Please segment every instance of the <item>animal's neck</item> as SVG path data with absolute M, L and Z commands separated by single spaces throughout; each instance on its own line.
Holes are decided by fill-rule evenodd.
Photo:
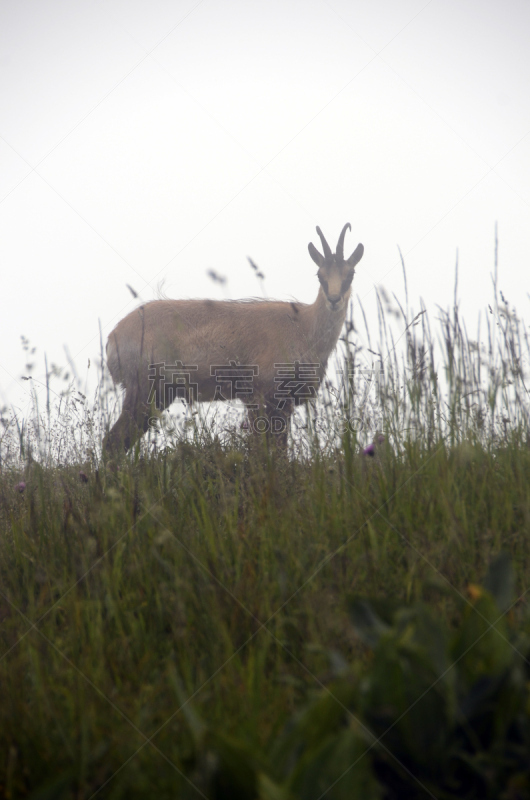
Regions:
M 315 302 L 308 309 L 309 323 L 307 334 L 313 355 L 325 369 L 328 359 L 336 344 L 345 321 L 350 294 L 350 290 L 345 294 L 341 305 L 335 310 L 330 309 L 322 288 L 320 288 Z

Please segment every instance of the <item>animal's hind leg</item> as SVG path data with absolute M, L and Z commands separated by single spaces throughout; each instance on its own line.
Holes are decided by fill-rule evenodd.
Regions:
M 120 416 L 105 438 L 102 446 L 109 452 L 127 452 L 147 430 L 149 425 L 149 408 L 147 404 L 139 399 L 140 392 L 136 391 L 132 393 L 128 391 L 125 398 Z M 148 395 L 144 393 L 146 400 Z

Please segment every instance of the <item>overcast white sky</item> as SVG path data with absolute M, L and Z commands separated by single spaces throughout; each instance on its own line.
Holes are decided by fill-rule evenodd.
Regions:
M 0 402 L 24 403 L 22 334 L 38 347 L 34 378 L 44 379 L 44 352 L 50 362 L 65 364 L 65 343 L 83 376 L 99 354 L 98 318 L 106 335 L 136 305 L 125 285 L 131 284 L 144 300 L 152 299 L 161 280 L 169 297 L 243 297 L 262 293 L 245 258 L 250 254 L 266 275 L 267 296 L 313 302 L 318 286 L 306 244 L 318 241 L 314 225 L 320 225 L 333 248 L 344 222 L 353 224 L 345 247 L 348 256 L 360 240 L 366 248 L 353 283 L 376 333 L 374 284 L 404 296 L 397 244 L 406 258 L 411 302 L 418 311 L 420 295 L 431 309 L 452 303 L 455 255 L 459 248 L 459 287 L 468 327 L 474 330 L 478 313 L 491 299 L 495 221 L 500 231 L 500 287 L 527 319 L 530 242 L 530 3 L 526 0 L 349 0 L 106 0 L 102 2 L 0 1 Z M 206 277 L 210 268 L 229 279 L 224 289 Z

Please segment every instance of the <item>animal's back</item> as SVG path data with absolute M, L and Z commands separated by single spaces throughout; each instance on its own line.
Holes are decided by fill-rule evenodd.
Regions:
M 135 378 L 140 364 L 173 363 L 177 362 L 198 367 L 197 379 L 208 380 L 212 366 L 227 364 L 232 360 L 238 364 L 259 366 L 256 388 L 262 380 L 269 382 L 274 371 L 274 364 L 300 359 L 306 350 L 306 335 L 304 323 L 304 304 L 275 301 L 262 301 L 253 299 L 240 301 L 189 300 L 158 300 L 142 305 L 122 320 L 110 334 L 107 347 L 107 360 L 110 373 L 116 383 L 125 383 Z

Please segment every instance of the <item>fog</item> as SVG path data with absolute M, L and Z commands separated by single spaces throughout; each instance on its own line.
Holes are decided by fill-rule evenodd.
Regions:
M 100 354 L 100 324 L 104 340 L 117 322 L 137 305 L 128 284 L 147 302 L 161 289 L 170 297 L 244 297 L 254 295 L 313 302 L 319 286 L 306 248 L 318 224 L 333 245 L 346 221 L 353 225 L 344 247 L 348 256 L 360 241 L 366 247 L 353 286 L 355 320 L 361 300 L 376 335 L 375 286 L 404 297 L 399 247 L 407 267 L 409 300 L 417 312 L 422 297 L 431 314 L 452 304 L 457 250 L 461 307 L 469 328 L 475 331 L 479 312 L 491 301 L 496 224 L 499 238 L 499 287 L 523 315 L 528 315 L 527 277 L 530 248 L 530 129 L 529 52 L 530 8 L 527 2 L 375 1 L 369 4 L 342 0 L 185 2 L 0 2 L 0 270 L 0 405 L 14 403 L 23 412 L 28 400 L 28 373 L 37 381 L 45 381 L 44 353 L 50 363 L 66 364 L 65 344 L 84 383 Z M 37 348 L 28 371 L 20 336 Z M 266 276 L 262 287 L 246 258 L 250 255 Z M 223 285 L 207 276 L 212 269 L 227 280 Z

